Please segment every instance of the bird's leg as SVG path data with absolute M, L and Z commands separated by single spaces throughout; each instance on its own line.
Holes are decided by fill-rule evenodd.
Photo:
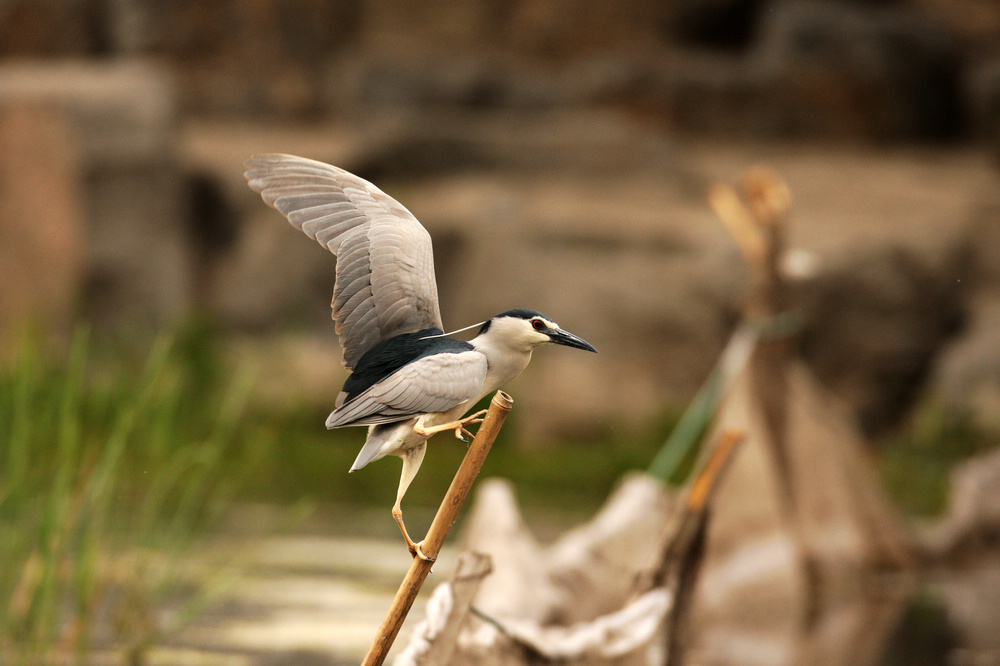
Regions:
M 439 432 L 450 430 L 454 430 L 456 438 L 465 441 L 463 434 L 471 438 L 472 434 L 466 430 L 464 426 L 482 422 L 487 410 L 481 410 L 463 419 L 435 426 L 425 426 L 423 420 L 426 417 L 421 417 L 413 428 L 416 433 L 422 436 L 429 436 Z
M 422 442 L 419 446 L 401 452 L 402 464 L 402 470 L 395 503 L 392 509 L 392 515 L 400 529 L 405 540 L 410 554 L 423 560 L 432 562 L 436 559 L 426 556 L 421 549 L 421 543 L 414 542 L 409 535 L 402 518 L 401 501 L 405 493 L 416 474 L 422 462 L 426 448 L 426 442 Z

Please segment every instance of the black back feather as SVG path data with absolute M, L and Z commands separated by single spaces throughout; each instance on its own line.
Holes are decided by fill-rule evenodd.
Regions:
M 434 327 L 416 332 L 398 335 L 382 341 L 370 349 L 358 360 L 353 372 L 346 380 L 342 390 L 346 394 L 344 404 L 406 365 L 426 356 L 445 353 L 459 353 L 472 350 L 473 346 L 468 342 L 446 337 L 429 337 L 433 336 L 443 336 L 443 331 Z

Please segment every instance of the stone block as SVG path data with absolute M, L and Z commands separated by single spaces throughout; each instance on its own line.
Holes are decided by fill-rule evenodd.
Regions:
M 178 318 L 188 307 L 191 293 L 189 233 L 184 222 L 182 179 L 176 156 L 176 110 L 174 88 L 169 70 L 148 62 L 127 61 L 106 63 L 54 62 L 8 62 L 0 67 L 0 109 L 12 110 L 16 117 L 27 109 L 37 109 L 42 116 L 59 117 L 65 129 L 63 140 L 45 137 L 46 129 L 28 121 L 27 126 L 39 146 L 25 146 L 26 154 L 19 157 L 5 155 L 4 160 L 29 159 L 45 146 L 57 151 L 62 142 L 75 148 L 59 159 L 67 163 L 61 170 L 38 169 L 23 213 L 13 213 L 19 226 L 39 219 L 54 204 L 44 195 L 45 187 L 78 192 L 80 196 L 65 197 L 66 216 L 82 219 L 75 243 L 81 264 L 74 288 L 65 288 L 83 299 L 65 306 L 74 313 L 88 314 L 101 328 L 147 328 Z M 35 283 L 52 268 L 49 264 L 32 263 L 36 277 L 24 279 Z M 56 177 L 68 182 L 55 183 Z
M 76 147 L 65 115 L 54 109 L 25 103 L 0 106 L 0 354 L 13 343 L 19 327 L 28 324 L 47 329 L 65 329 L 72 319 L 84 272 L 85 250 L 85 222 L 82 211 Z

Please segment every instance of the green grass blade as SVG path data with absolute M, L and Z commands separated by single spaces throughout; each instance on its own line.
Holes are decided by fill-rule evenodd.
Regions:
M 733 334 L 712 371 L 649 466 L 647 473 L 663 482 L 678 485 L 683 483 L 698 456 L 702 439 L 708 430 L 733 380 L 745 366 L 756 345 L 759 335 L 758 327 L 743 324 Z

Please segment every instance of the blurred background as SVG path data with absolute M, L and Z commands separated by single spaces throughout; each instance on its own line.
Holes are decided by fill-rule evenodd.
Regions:
M 560 1 L 226 0 L 0 0 L 0 554 L 1 649 L 29 663 L 52 650 L 142 659 L 157 645 L 167 663 L 188 663 L 185 651 L 231 641 L 222 651 L 258 663 L 338 663 L 363 649 L 408 558 L 388 514 L 399 469 L 394 461 L 346 475 L 363 437 L 360 431 L 327 432 L 322 426 L 345 376 L 329 311 L 335 261 L 246 189 L 242 162 L 254 152 L 289 152 L 341 166 L 372 181 L 411 210 L 433 235 L 444 325 L 458 329 L 515 306 L 539 309 L 601 350 L 594 358 L 547 348 L 509 389 L 517 405 L 483 473 L 512 478 L 536 533 L 548 538 L 593 512 L 626 469 L 645 469 L 712 368 L 740 317 L 748 277 L 735 244 L 705 200 L 713 182 L 735 183 L 751 166 L 765 162 L 787 180 L 792 196 L 787 258 L 800 324 L 796 352 L 860 429 L 888 496 L 916 524 L 947 512 L 950 471 L 995 449 L 1000 435 L 1000 4 L 992 0 L 758 0 Z M 329 601 L 320 639 L 297 622 L 278 639 L 246 619 L 293 584 L 261 589 L 228 580 L 235 542 L 246 567 L 299 572 L 330 565 L 331 554 L 348 571 L 318 577 L 303 587 Z M 420 534 L 465 450 L 441 436 L 406 499 L 412 530 Z M 65 560 L 66 580 L 44 573 Z M 232 601 L 233 586 L 259 596 Z

